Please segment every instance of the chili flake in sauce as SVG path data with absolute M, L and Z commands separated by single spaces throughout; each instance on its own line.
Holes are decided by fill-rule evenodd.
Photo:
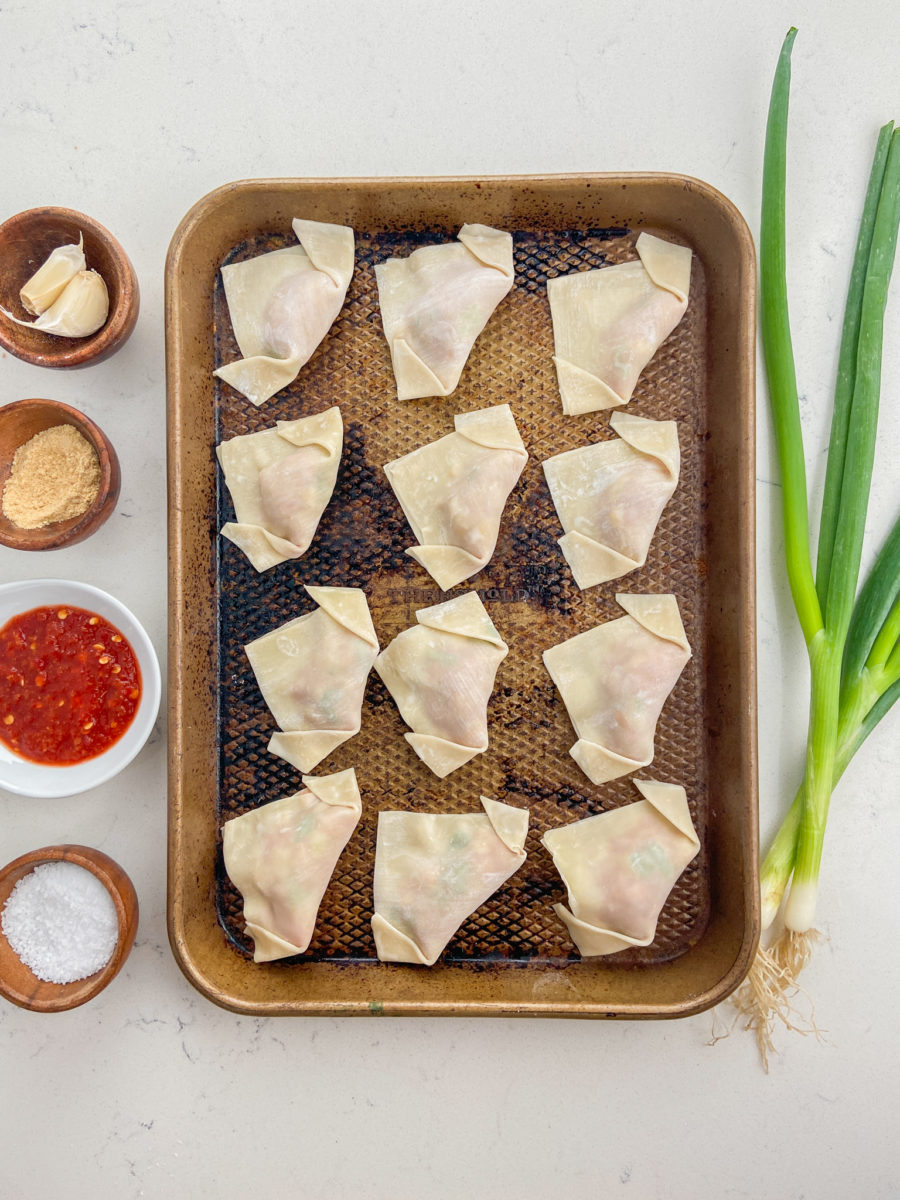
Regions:
M 32 761 L 53 765 L 71 765 L 102 754 L 126 732 L 139 706 L 142 686 L 139 664 L 130 643 L 114 625 L 92 612 L 69 606 L 44 607 L 16 615 L 0 631 L 0 740 L 18 754 Z

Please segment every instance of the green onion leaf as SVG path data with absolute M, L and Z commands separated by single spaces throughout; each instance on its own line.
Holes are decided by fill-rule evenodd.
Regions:
M 842 639 L 846 637 L 856 593 L 875 449 L 879 401 L 884 317 L 900 222 L 900 132 L 895 132 L 891 138 L 874 221 L 861 302 L 854 385 L 846 429 L 846 443 L 841 480 L 840 500 L 832 550 L 825 609 L 827 627 Z
M 819 535 L 816 582 L 820 605 L 825 610 L 831 569 L 832 557 L 840 506 L 845 464 L 847 433 L 856 378 L 856 365 L 864 288 L 878 204 L 881 193 L 893 125 L 891 121 L 881 129 L 872 166 L 859 232 L 848 292 L 839 358 Z
M 882 666 L 887 660 L 897 641 L 897 600 L 900 593 L 900 519 L 891 531 L 856 600 L 846 640 L 843 666 L 844 686 L 852 685 L 867 666 L 871 669 Z
M 791 68 L 790 55 L 797 29 L 791 28 L 784 41 L 773 84 L 765 143 L 762 212 L 760 234 L 760 323 L 781 474 L 786 563 L 790 588 L 806 642 L 810 642 L 823 623 L 814 581 L 810 556 L 806 474 L 794 359 L 790 329 L 786 277 L 785 220 L 786 143 Z

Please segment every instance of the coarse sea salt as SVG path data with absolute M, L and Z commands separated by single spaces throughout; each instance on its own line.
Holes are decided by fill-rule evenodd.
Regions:
M 112 956 L 118 938 L 118 921 L 115 906 L 105 886 L 89 871 L 73 862 L 57 861 L 38 865 L 15 885 L 2 911 L 2 931 L 17 956 L 42 981 L 63 984 L 86 978 L 105 966 Z

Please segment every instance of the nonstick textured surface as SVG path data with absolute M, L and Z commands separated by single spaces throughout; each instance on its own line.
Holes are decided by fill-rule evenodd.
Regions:
M 543 649 L 621 614 L 615 592 L 673 592 L 694 654 L 661 713 L 654 762 L 636 775 L 685 785 L 702 850 L 672 890 L 651 947 L 624 952 L 608 962 L 656 963 L 677 957 L 701 937 L 710 905 L 705 832 L 709 806 L 703 725 L 707 607 L 705 542 L 706 352 L 706 280 L 695 255 L 688 313 L 645 370 L 627 411 L 643 417 L 677 420 L 682 459 L 680 483 L 661 519 L 644 568 L 584 593 L 577 588 L 556 541 L 562 532 L 539 464 L 551 455 L 612 436 L 606 412 L 567 418 L 562 412 L 555 374 L 547 278 L 634 259 L 636 232 L 626 229 L 514 230 L 516 285 L 499 306 L 473 349 L 456 393 L 446 399 L 398 402 L 378 306 L 373 264 L 424 245 L 452 240 L 456 230 L 438 228 L 385 233 L 357 231 L 356 269 L 340 317 L 295 382 L 259 409 L 219 380 L 214 383 L 218 441 L 339 405 L 346 430 L 338 486 L 305 556 L 259 575 L 236 547 L 219 537 L 217 564 L 219 751 L 219 822 L 301 789 L 300 773 L 265 749 L 276 726 L 262 699 L 243 649 L 244 643 L 313 608 L 303 584 L 365 588 L 382 647 L 416 620 L 414 611 L 475 587 L 511 651 L 499 670 L 489 709 L 490 743 L 488 751 L 441 781 L 420 762 L 402 736 L 407 727 L 374 671 L 369 679 L 359 733 L 315 768 L 317 776 L 355 766 L 363 797 L 363 815 L 326 892 L 308 953 L 282 962 L 286 970 L 301 961 L 363 962 L 376 959 L 370 926 L 377 813 L 388 808 L 436 812 L 480 812 L 480 794 L 530 809 L 527 863 L 456 933 L 440 961 L 450 963 L 563 962 L 579 957 L 551 906 L 566 892 L 539 837 L 548 829 L 640 798 L 630 776 L 599 787 L 590 783 L 567 752 L 576 739 L 567 712 L 540 659 Z M 415 541 L 382 470 L 383 464 L 453 430 L 453 413 L 509 402 L 530 458 L 505 508 L 495 555 L 483 571 L 446 595 L 404 551 Z M 219 846 L 216 879 L 218 917 L 237 953 L 252 954 L 252 941 L 244 934 L 240 897 L 225 875 Z M 239 357 L 219 281 L 213 298 L 215 366 Z M 270 234 L 241 242 L 225 260 L 233 262 L 294 243 L 293 235 Z M 211 532 L 233 517 L 230 498 L 219 475 L 215 511 L 208 514 Z

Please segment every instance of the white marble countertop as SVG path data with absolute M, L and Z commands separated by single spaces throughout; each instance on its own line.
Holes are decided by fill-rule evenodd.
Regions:
M 163 263 L 170 236 L 186 210 L 217 184 L 244 177 L 672 170 L 706 179 L 734 201 L 757 233 L 764 122 L 772 72 L 788 24 L 800 26 L 794 57 L 789 204 L 790 292 L 811 486 L 821 488 L 830 398 L 849 262 L 875 133 L 898 110 L 896 6 L 888 0 L 729 6 L 705 0 L 685 4 L 469 0 L 364 2 L 112 0 L 6 0 L 0 7 L 0 218 L 45 203 L 71 206 L 96 216 L 125 244 L 139 272 L 144 306 L 135 335 L 116 357 L 84 372 L 49 372 L 0 356 L 0 403 L 46 395 L 81 407 L 109 433 L 120 453 L 124 483 L 117 512 L 86 545 L 44 556 L 0 551 L 0 579 L 54 575 L 95 582 L 134 609 L 165 657 L 166 593 Z M 91 1005 L 51 1018 L 0 1005 L 0 1056 L 6 1101 L 0 1126 L 0 1196 L 13 1198 L 256 1197 L 554 1197 L 831 1197 L 896 1195 L 898 921 L 894 862 L 900 838 L 900 712 L 873 735 L 836 795 L 825 855 L 819 925 L 827 937 L 806 974 L 823 1040 L 781 1033 L 768 1077 L 745 1033 L 710 1044 L 732 1018 L 730 1009 L 675 1022 L 241 1018 L 213 1007 L 183 979 L 168 947 L 165 920 L 166 739 L 163 718 L 142 756 L 113 783 L 71 800 L 33 802 L 0 792 L 0 861 L 48 843 L 73 840 L 103 848 L 131 873 L 142 901 L 139 939 L 122 975 Z M 767 835 L 795 781 L 805 733 L 806 661 L 783 579 L 777 482 L 763 385 L 757 414 L 761 825 Z M 900 280 L 895 278 L 886 339 L 882 419 L 866 563 L 900 507 L 896 452 L 900 430 Z

